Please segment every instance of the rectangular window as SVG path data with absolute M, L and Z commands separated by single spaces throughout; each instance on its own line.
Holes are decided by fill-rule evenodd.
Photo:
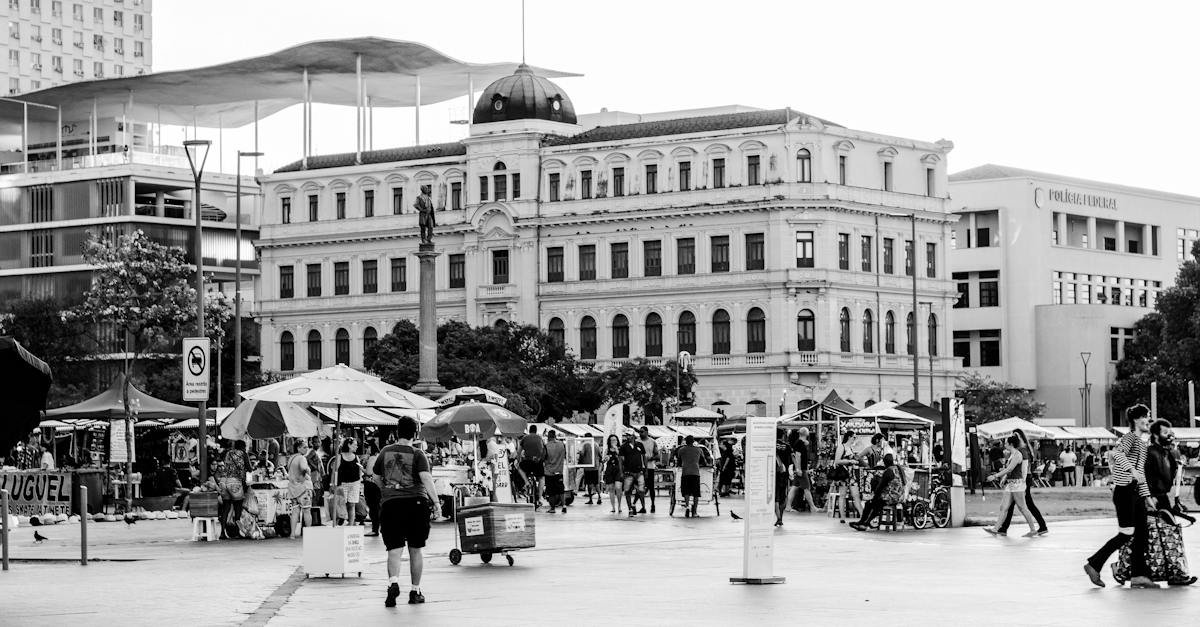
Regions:
M 662 270 L 661 240 L 651 240 L 643 242 L 643 274 L 647 277 L 654 277 L 661 276 Z
M 691 188 L 691 162 L 689 161 L 679 162 L 679 191 L 689 191 Z
M 349 262 L 335 262 L 334 267 L 335 295 L 345 295 L 349 294 Z
M 648 194 L 652 194 L 657 193 L 657 186 L 658 172 L 656 164 L 649 164 L 645 166 L 645 175 L 646 179 L 645 183 L 645 192 Z
M 695 242 L 694 238 L 680 238 L 676 240 L 677 244 L 677 274 L 682 275 L 695 273 Z
M 747 185 L 758 185 L 761 183 L 760 178 L 760 156 L 756 155 L 747 156 Z
M 861 269 L 865 272 L 871 272 L 873 268 L 872 260 L 874 253 L 872 236 L 861 236 Z
M 14 49 L 9 51 L 9 56 L 10 66 L 18 66 L 20 62 L 20 51 Z
M 462 182 L 452 182 L 450 188 L 450 200 L 451 210 L 462 210 Z
M 846 233 L 838 233 L 838 257 L 839 269 L 844 270 L 849 270 L 850 266 L 850 234 Z
M 113 46 L 115 54 L 122 55 L 124 54 L 124 40 L 121 38 L 114 38 L 113 42 Z
M 95 78 L 104 78 L 104 64 L 98 61 L 93 63 L 93 73 Z
M 754 233 L 745 235 L 746 257 L 746 270 L 763 270 L 765 267 L 765 249 L 764 234 L 760 233 Z
M 888 274 L 894 274 L 894 240 L 890 238 L 883 238 L 883 273 Z
M 144 51 L 143 42 L 139 41 L 134 41 L 134 57 L 144 57 Z
M 367 294 L 378 293 L 378 260 L 362 260 L 362 293 Z
M 1000 330 L 983 330 L 979 332 L 980 340 L 979 344 L 980 352 L 980 367 L 992 367 L 1001 365 L 1000 344 Z
M 811 268 L 815 267 L 814 235 L 812 231 L 798 231 L 796 234 L 796 268 Z
M 502 250 L 492 250 L 492 282 L 495 286 L 509 283 L 509 251 L 506 249 Z
M 914 276 L 914 248 L 912 240 L 905 240 L 905 246 L 904 250 L 905 258 L 905 276 Z
M 713 188 L 725 188 L 725 158 L 715 158 L 713 161 Z
M 402 292 L 407 290 L 407 262 L 406 258 L 391 258 L 390 263 L 390 280 L 392 292 Z
M 711 239 L 711 272 L 728 272 L 730 268 L 729 256 L 730 250 L 729 236 L 713 236 Z
M 134 14 L 133 18 L 134 22 L 134 32 L 142 32 L 144 29 L 143 15 L 139 14 Z
M 103 23 L 104 20 L 103 15 L 103 8 L 94 8 L 93 13 L 93 21 L 96 23 Z
M 547 282 L 564 282 L 564 251 L 562 247 L 552 247 L 547 249 Z
M 465 287 L 465 254 L 452 254 L 448 256 L 449 265 L 449 288 L 453 289 Z
M 295 345 L 293 341 L 281 342 L 280 349 L 280 362 L 281 370 L 288 371 L 293 370 L 295 366 Z
M 629 268 L 628 257 L 629 247 L 628 243 L 623 242 L 611 244 L 610 248 L 611 270 L 611 278 L 627 278 L 629 275 Z
M 310 297 L 321 297 L 321 264 L 309 264 L 306 266 L 307 286 L 306 294 Z
M 970 358 L 971 350 L 970 333 L 966 332 L 954 331 L 953 352 L 954 356 L 960 359 L 963 367 L 971 367 L 971 362 Z
M 952 278 L 956 283 L 956 289 L 958 294 L 958 298 L 953 306 L 954 309 L 963 308 L 970 308 L 969 287 L 969 274 L 965 272 L 957 272 L 952 274 Z
M 592 170 L 582 170 L 580 174 L 580 198 L 584 199 L 588 199 L 592 198 Z
M 613 170 L 613 196 L 625 196 L 625 176 L 623 167 L 615 167 Z
M 51 31 L 52 39 L 52 43 L 56 45 L 62 45 L 63 41 L 62 30 L 61 28 L 52 28 Z M 61 61 L 58 65 L 59 71 L 61 71 Z
M 507 176 L 503 174 L 493 176 L 493 187 L 495 202 L 503 201 L 507 200 Z
M 548 176 L 548 200 L 551 202 L 555 202 L 560 200 L 560 173 L 550 173 Z
M 1115 237 L 1103 237 L 1103 250 L 1108 251 L 1117 251 L 1117 242 Z
M 480 202 L 487 202 L 489 199 L 489 177 L 485 176 L 479 176 L 480 198 Z
M 926 276 L 929 278 L 936 278 L 937 265 L 936 243 L 926 243 Z
M 364 213 L 364 217 L 374 217 L 374 208 L 375 190 L 364 190 L 363 194 Z
M 291 223 L 291 197 L 281 198 L 281 224 L 287 224 Z
M 294 268 L 291 266 L 280 266 L 279 298 L 284 299 L 289 299 L 294 297 Z
M 393 211 L 393 215 L 401 215 L 403 212 L 403 188 L 396 187 L 392 188 Z
M 318 195 L 308 195 L 308 202 L 309 214 L 308 219 L 311 223 L 319 220 L 319 212 Z
M 579 280 L 596 280 L 596 254 L 595 245 L 582 245 L 578 247 Z
M 976 238 L 975 247 L 991 247 L 991 241 L 990 228 L 986 227 L 976 229 Z
M 521 177 L 519 173 L 514 173 L 510 175 L 511 177 L 511 182 L 512 198 L 515 200 L 521 198 Z
M 847 185 L 847 156 L 843 155 L 839 155 L 838 160 L 839 184 L 843 185 Z
M 113 21 L 115 26 L 123 26 L 123 11 L 113 11 Z
M 980 307 L 997 307 L 1000 305 L 999 300 L 999 290 L 998 271 L 984 271 L 979 273 L 979 293 Z
M 893 176 L 892 172 L 893 170 L 891 162 L 883 162 L 883 189 L 886 191 L 892 191 L 893 187 Z
M 336 216 L 337 219 L 346 219 L 346 196 L 345 192 L 337 192 L 335 196 Z
M 926 195 L 930 197 L 935 196 L 935 168 L 926 168 Z
M 77 3 L 73 5 L 73 19 L 76 21 L 84 21 L 84 13 L 83 6 Z

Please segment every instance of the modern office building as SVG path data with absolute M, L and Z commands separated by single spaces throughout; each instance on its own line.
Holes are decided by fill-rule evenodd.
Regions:
M 1106 426 L 1120 409 L 1111 405 L 1107 392 L 1136 321 L 1152 311 L 1160 290 L 1173 285 L 1179 266 L 1200 234 L 1200 198 L 993 165 L 986 165 L 950 175 L 950 196 L 959 220 L 954 224 L 950 264 L 959 298 L 952 313 L 953 352 L 968 370 L 978 371 L 1010 385 L 1034 391 L 1038 400 L 1047 403 L 1046 424 Z
M 916 351 L 921 401 L 951 393 L 958 370 L 950 350 L 949 310 L 955 298 L 947 264 L 952 217 L 947 200 L 946 158 L 953 144 L 905 139 L 847 127 L 790 109 L 764 110 L 741 107 L 647 115 L 611 112 L 579 117 L 565 91 L 526 67 L 489 85 L 477 100 L 468 137 L 459 142 L 307 157 L 264 178 L 264 212 L 258 248 L 263 269 L 258 290 L 264 367 L 289 373 L 344 363 L 360 366 L 364 350 L 402 319 L 417 319 L 417 216 L 412 206 L 423 185 L 430 187 L 436 210 L 437 318 L 478 324 L 535 323 L 569 346 L 577 357 L 605 366 L 640 356 L 662 362 L 687 350 L 699 377 L 697 404 L 772 415 L 835 389 L 853 402 L 912 399 Z
M 8 0 L 1 8 L 7 20 L 7 64 L 2 66 L 8 95 L 38 90 L 69 82 L 138 75 L 150 72 L 152 60 L 152 0 Z

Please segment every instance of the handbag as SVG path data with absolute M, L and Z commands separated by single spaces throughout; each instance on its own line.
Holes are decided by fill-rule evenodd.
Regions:
M 847 481 L 850 475 L 849 470 L 844 464 L 834 464 L 826 475 L 830 481 Z

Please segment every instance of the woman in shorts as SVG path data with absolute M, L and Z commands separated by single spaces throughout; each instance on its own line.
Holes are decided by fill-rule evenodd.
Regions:
M 338 502 L 337 506 L 331 514 L 343 520 L 345 525 L 354 525 L 358 505 L 362 491 L 362 472 L 357 455 L 357 442 L 352 438 L 344 438 L 339 453 L 334 462 L 336 466 L 335 473 L 335 480 L 336 486 L 334 491 Z
M 622 513 L 621 506 L 621 498 L 623 470 L 619 447 L 619 440 L 616 435 L 608 435 L 603 464 L 603 482 L 607 488 L 613 513 Z
M 294 455 L 287 461 L 288 481 L 288 494 L 292 504 L 290 517 L 292 527 L 290 537 L 299 539 L 303 526 L 311 526 L 311 514 L 313 491 L 313 484 L 306 456 L 309 451 L 309 445 L 305 439 L 300 439 L 295 442 Z
M 1024 498 L 1026 487 L 1026 477 L 1029 472 L 1029 463 L 1021 453 L 1022 438 L 1014 433 L 1005 440 L 1007 459 L 1003 468 L 999 471 L 988 476 L 987 481 L 1002 479 L 1002 499 L 996 524 L 992 527 L 984 529 L 994 535 L 1003 534 L 999 530 L 1010 507 L 1014 506 L 1023 514 L 1030 530 L 1024 537 L 1032 537 L 1038 535 L 1038 529 Z

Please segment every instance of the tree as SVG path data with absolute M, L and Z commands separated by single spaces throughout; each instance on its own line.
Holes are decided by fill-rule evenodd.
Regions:
M 53 407 L 70 404 L 81 401 L 97 392 L 97 386 L 91 378 L 88 357 L 93 353 L 85 325 L 79 320 L 64 313 L 71 308 L 68 302 L 57 299 L 21 299 L 5 304 L 0 315 L 0 335 L 12 335 L 29 351 L 43 360 L 52 368 L 54 378 L 47 400 L 48 406 Z
M 663 403 L 677 399 L 676 361 L 670 360 L 660 367 L 643 358 L 637 358 L 605 371 L 600 374 L 603 385 L 604 400 L 610 403 L 629 402 L 639 406 L 644 413 L 648 424 L 663 424 Z M 687 398 L 697 379 L 690 369 L 680 369 L 678 377 L 678 397 Z
M 1149 404 L 1150 383 L 1157 383 L 1157 413 L 1177 426 L 1187 426 L 1188 421 L 1187 382 L 1200 380 L 1200 241 L 1191 249 L 1191 257 L 1181 265 L 1175 284 L 1161 292 L 1155 305 L 1155 312 L 1146 315 L 1135 324 L 1133 339 L 1126 345 L 1124 358 L 1118 363 L 1116 380 L 1111 389 L 1112 404 L 1116 408 L 1124 408 L 1139 402 Z
M 1034 400 L 1031 392 L 1002 382 L 998 382 L 985 375 L 973 372 L 958 377 L 958 393 L 964 400 L 964 411 L 967 419 L 980 424 L 1012 417 L 1031 419 L 1043 416 L 1046 404 Z

